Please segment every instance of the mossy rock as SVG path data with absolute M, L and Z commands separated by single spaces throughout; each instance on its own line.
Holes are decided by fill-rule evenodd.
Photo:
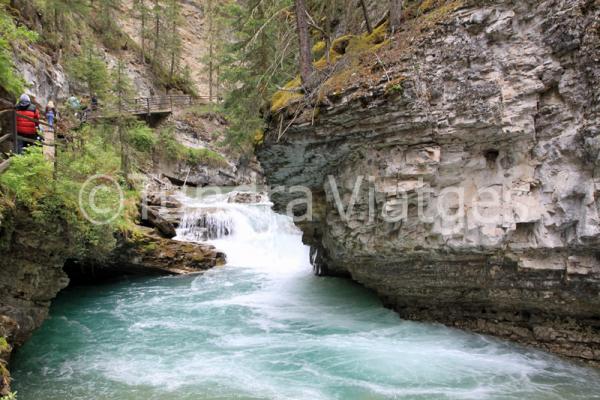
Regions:
M 5 352 L 9 352 L 11 351 L 11 347 L 8 343 L 5 337 L 0 337 L 0 354 L 4 353 Z
M 283 88 L 284 89 L 278 91 L 273 95 L 271 103 L 271 112 L 275 113 L 285 108 L 295 101 L 298 101 L 304 98 L 302 91 L 302 85 L 300 76 L 297 76 L 295 79 L 287 83 Z
M 315 59 L 319 59 L 324 56 L 327 46 L 325 41 L 319 41 L 314 44 L 312 48 L 312 52 L 314 60 Z

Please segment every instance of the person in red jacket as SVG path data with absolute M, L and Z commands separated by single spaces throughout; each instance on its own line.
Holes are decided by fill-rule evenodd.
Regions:
M 40 140 L 38 133 L 40 115 L 36 106 L 32 103 L 30 97 L 26 94 L 22 94 L 16 107 L 17 134 L 25 139 L 34 140 Z M 22 153 L 23 149 L 31 145 L 33 143 L 17 138 L 17 144 L 18 154 Z M 36 121 L 34 121 L 22 117 L 28 117 Z

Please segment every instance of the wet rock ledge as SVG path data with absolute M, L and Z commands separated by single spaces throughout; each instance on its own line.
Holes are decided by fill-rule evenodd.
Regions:
M 209 245 L 181 242 L 161 237 L 158 230 L 147 227 L 137 227 L 126 234 L 122 233 L 117 236 L 117 246 L 104 259 L 86 260 L 75 259 L 67 236 L 60 226 L 40 226 L 26 210 L 11 209 L 0 215 L 0 397 L 10 393 L 10 381 L 8 366 L 13 349 L 22 345 L 47 317 L 51 302 L 59 292 L 71 282 L 80 283 L 97 283 L 125 276 L 169 275 L 198 273 L 225 263 L 225 255 Z
M 72 283 L 83 284 L 93 284 L 126 276 L 175 275 L 195 274 L 225 264 L 225 254 L 216 250 L 214 246 L 204 244 L 183 242 L 168 239 L 158 236 L 152 228 L 139 227 L 136 233 L 127 237 L 120 237 L 118 246 L 106 260 L 81 260 L 69 259 L 65 264 L 64 269 Z

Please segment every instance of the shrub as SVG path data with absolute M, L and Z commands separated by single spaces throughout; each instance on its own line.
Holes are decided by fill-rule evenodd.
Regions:
M 187 147 L 178 142 L 174 136 L 172 128 L 162 129 L 159 135 L 158 144 L 158 151 L 168 159 L 174 161 L 182 161 L 190 164 L 201 165 L 205 165 L 213 167 L 227 167 L 229 162 L 220 154 L 212 150 L 204 148 L 195 148 Z
M 0 87 L 3 88 L 12 95 L 17 96 L 24 90 L 25 83 L 22 77 L 18 75 L 15 69 L 13 49 L 13 46 L 21 46 L 30 44 L 38 39 L 38 35 L 34 32 L 29 30 L 23 26 L 17 27 L 13 19 L 8 13 L 4 1 L 0 1 Z
M 157 141 L 156 135 L 153 130 L 144 124 L 136 124 L 128 129 L 128 134 L 129 138 L 128 139 L 131 144 L 136 150 L 144 153 L 148 153 L 152 151 Z

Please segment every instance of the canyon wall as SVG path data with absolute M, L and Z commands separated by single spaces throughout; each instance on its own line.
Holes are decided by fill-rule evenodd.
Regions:
M 443 19 L 421 29 L 414 26 L 401 32 L 369 67 L 374 78 L 365 81 L 360 73 L 350 74 L 343 88 L 320 96 L 318 104 L 295 104 L 272 117 L 271 128 L 258 155 L 270 185 L 304 185 L 312 190 L 312 220 L 298 222 L 312 251 L 316 270 L 322 274 L 347 275 L 378 292 L 385 304 L 397 310 L 402 318 L 429 320 L 536 345 L 562 355 L 600 363 L 600 183 L 597 171 L 600 164 L 600 1 L 578 0 L 453 2 L 454 8 Z M 273 201 L 282 212 L 295 200 L 295 215 L 305 215 L 306 209 L 297 191 L 274 192 Z M 355 205 L 349 219 L 342 218 L 335 201 L 337 195 L 347 208 L 354 194 Z

